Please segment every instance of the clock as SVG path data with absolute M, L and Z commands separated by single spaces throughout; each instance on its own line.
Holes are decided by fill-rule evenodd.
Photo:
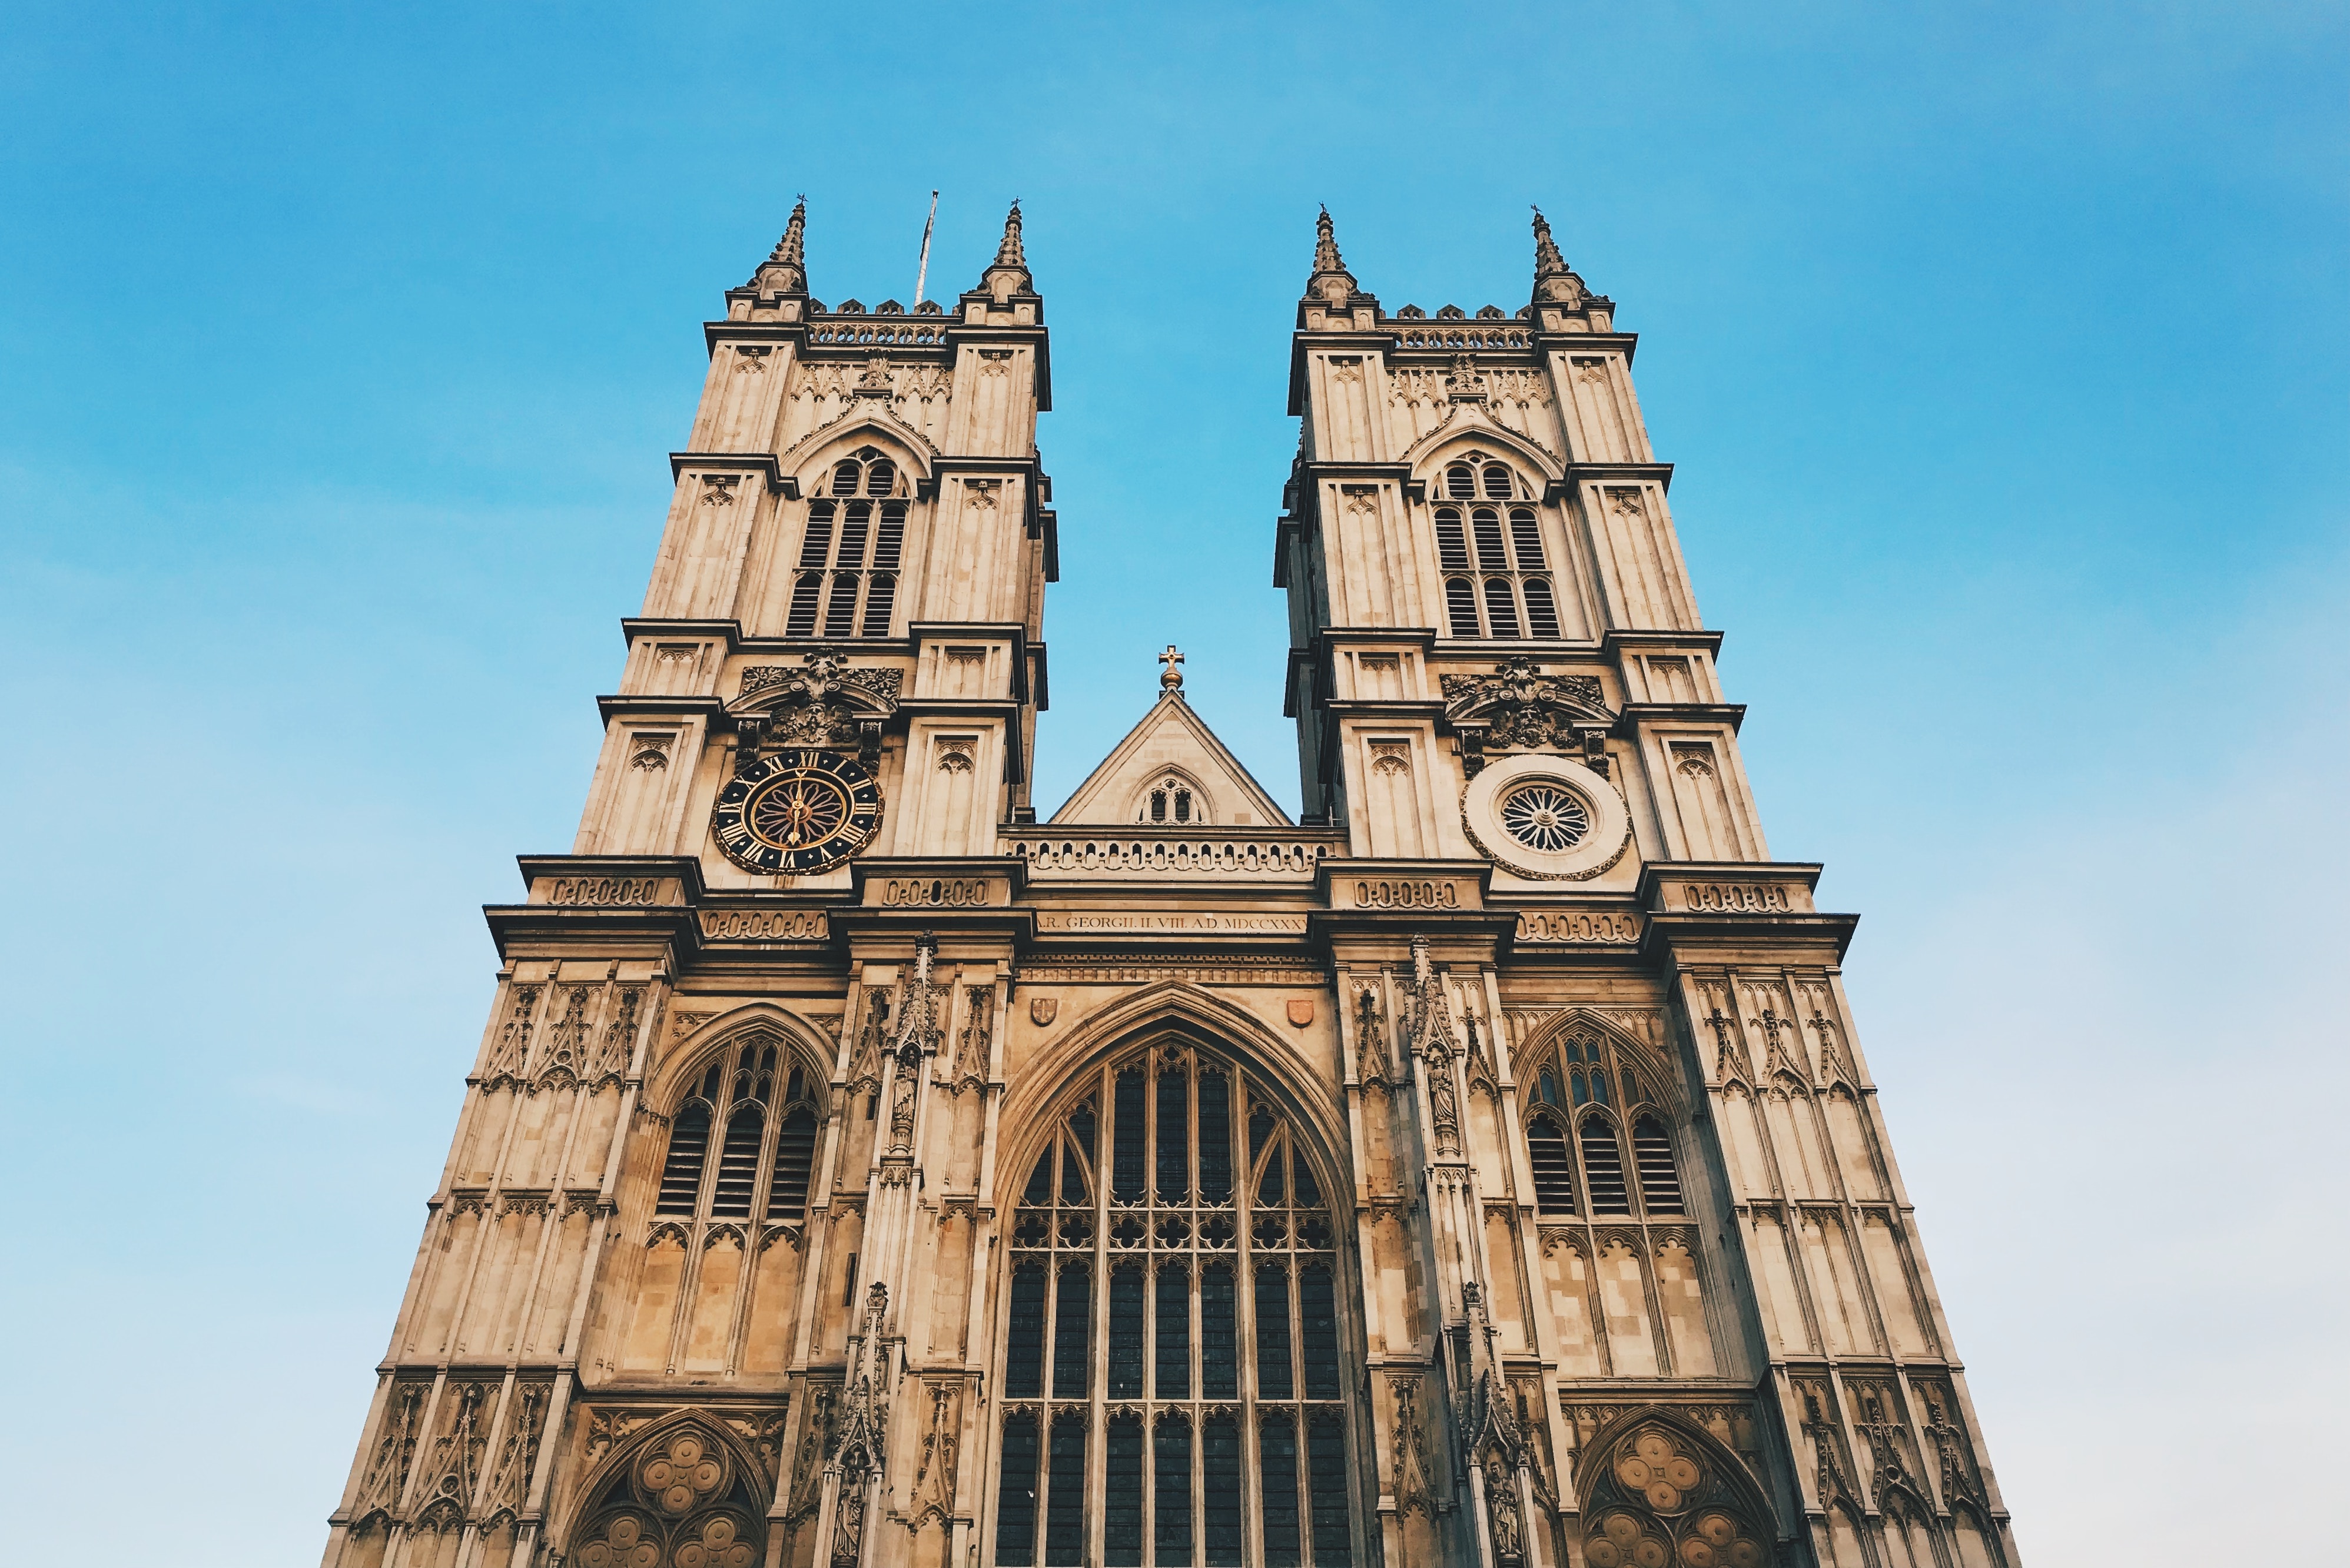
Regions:
M 834 753 L 792 748 L 755 761 L 742 768 L 718 796 L 712 816 L 712 833 L 726 856 L 747 870 L 771 874 L 804 874 L 824 871 L 846 860 L 869 842 L 880 823 L 883 803 L 878 781 L 854 760 Z

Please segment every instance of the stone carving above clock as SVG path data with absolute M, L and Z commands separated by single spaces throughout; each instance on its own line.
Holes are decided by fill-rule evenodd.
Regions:
M 1484 766 L 1486 753 L 1548 751 L 1575 755 L 1604 778 L 1609 771 L 1603 742 L 1617 719 L 1605 705 L 1596 677 L 1579 675 L 1544 675 L 1533 660 L 1521 657 L 1495 665 L 1492 675 L 1446 674 L 1440 678 L 1447 720 L 1456 733 L 1467 774 L 1472 779 Z
M 744 670 L 740 695 L 729 705 L 739 738 L 735 764 L 738 772 L 774 747 L 809 747 L 856 752 L 868 765 L 878 758 L 881 728 L 898 709 L 904 671 L 896 669 L 851 667 L 838 655 L 818 652 L 806 655 L 801 666 L 756 666 Z

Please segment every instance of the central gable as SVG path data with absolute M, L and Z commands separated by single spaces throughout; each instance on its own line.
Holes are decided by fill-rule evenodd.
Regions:
M 1175 691 L 1168 691 L 1049 820 L 1053 825 L 1223 826 L 1292 826 L 1288 816 Z

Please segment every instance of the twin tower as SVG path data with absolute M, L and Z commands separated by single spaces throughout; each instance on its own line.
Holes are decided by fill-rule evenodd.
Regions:
M 1347 271 L 1325 213 L 1291 346 L 1290 410 L 1304 425 L 1274 539 L 1274 585 L 1287 593 L 1304 813 L 1295 823 L 1187 704 L 1176 650 L 1142 719 L 1048 821 L 1030 804 L 1058 523 L 1034 437 L 1051 391 L 1047 328 L 1014 209 L 993 262 L 951 306 L 812 297 L 803 215 L 706 331 L 710 368 L 617 692 L 574 846 L 521 858 L 524 898 L 486 911 L 503 960 L 490 1017 L 324 1557 L 328 1568 L 2012 1568 L 2008 1521 L 1887 1137 L 1838 971 L 1855 920 L 1814 909 L 1815 866 L 1771 858 L 1674 530 L 1629 374 L 1635 345 L 1536 223 L 1532 300 L 1518 309 L 1388 309 Z

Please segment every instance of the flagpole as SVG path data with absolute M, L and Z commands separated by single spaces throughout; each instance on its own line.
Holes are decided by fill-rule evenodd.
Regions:
M 934 189 L 931 194 L 930 207 L 921 241 L 920 267 L 914 302 L 918 307 L 923 301 L 927 276 L 927 268 L 939 192 Z

